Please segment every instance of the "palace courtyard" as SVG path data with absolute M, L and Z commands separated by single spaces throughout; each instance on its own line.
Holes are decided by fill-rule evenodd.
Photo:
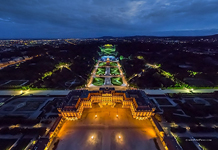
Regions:
M 101 109 L 97 104 L 93 104 L 93 107 L 90 109 L 84 109 L 82 116 L 82 118 L 76 121 L 66 121 L 59 133 L 58 136 L 60 140 L 58 145 L 57 150 L 86 150 L 84 149 L 93 150 L 147 150 L 145 149 L 152 150 L 158 150 L 157 142 L 159 144 L 156 134 L 152 125 L 149 120 L 137 120 L 133 118 L 130 109 L 122 109 L 121 104 L 117 104 L 113 109 L 109 106 L 104 106 Z M 159 148 L 162 149 L 162 147 Z

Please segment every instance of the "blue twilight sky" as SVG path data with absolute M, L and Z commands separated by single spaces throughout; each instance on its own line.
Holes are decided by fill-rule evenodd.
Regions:
M 0 39 L 13 38 L 82 38 L 89 37 L 112 36 L 152 35 L 166 36 L 173 35 L 201 35 L 218 34 L 218 0 L 0 0 Z

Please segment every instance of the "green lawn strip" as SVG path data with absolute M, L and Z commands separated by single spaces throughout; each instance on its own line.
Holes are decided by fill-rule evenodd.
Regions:
M 96 75 L 104 75 L 105 74 L 105 70 L 107 69 L 103 68 L 98 68 L 96 72 Z
M 111 78 L 111 81 L 113 85 L 115 85 L 119 86 L 123 84 L 122 79 L 118 77 L 116 78 Z
M 101 62 L 100 61 L 99 66 L 106 66 L 106 62 Z
M 117 63 L 115 62 L 110 62 L 110 66 L 117 66 Z
M 120 73 L 118 68 L 110 68 L 110 73 L 112 74 L 119 75 Z
M 96 86 L 100 86 L 104 84 L 104 78 L 94 78 L 92 84 Z

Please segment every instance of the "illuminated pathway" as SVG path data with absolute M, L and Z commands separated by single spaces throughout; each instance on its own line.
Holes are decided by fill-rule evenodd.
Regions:
M 121 68 L 121 66 L 119 62 L 120 61 L 110 61 L 113 62 L 117 63 L 117 66 L 99 66 L 99 63 L 104 62 L 99 60 L 98 60 L 97 64 L 96 64 L 94 69 L 93 70 L 91 74 L 91 76 L 87 83 L 87 86 L 86 86 L 90 91 L 93 90 L 97 90 L 102 87 L 113 87 L 117 90 L 125 90 L 129 88 L 127 86 L 128 84 Z M 101 86 L 96 86 L 92 84 L 93 80 L 96 77 L 101 77 L 105 78 L 105 81 L 103 85 Z M 122 80 L 123 84 L 120 86 L 116 86 L 112 84 L 111 83 L 111 77 L 118 77 L 122 78 Z M 98 68 L 102 68 L 100 67 L 105 67 L 106 69 L 105 74 L 103 75 L 96 75 L 96 72 Z M 120 73 L 119 75 L 111 75 L 110 68 L 118 68 Z
M 87 83 L 86 88 L 91 91 L 92 90 L 98 90 L 99 88 L 112 87 L 116 89 L 114 90 L 124 90 L 128 89 L 128 84 L 125 77 L 120 64 L 118 60 L 115 56 L 117 56 L 116 47 L 115 45 L 107 44 L 104 45 L 99 47 L 101 50 L 100 54 L 99 52 L 100 57 L 91 74 L 91 76 Z M 105 73 L 102 72 L 106 71 L 105 72 Z
M 0 90 L 0 95 L 21 95 L 23 93 L 24 96 L 31 95 L 29 94 L 36 95 L 68 95 L 68 93 L 72 90 L 27 90 Z M 142 90 L 147 94 L 155 94 L 159 95 L 169 93 L 190 93 L 190 91 L 186 89 L 175 89 L 159 90 L 143 89 L 139 89 Z M 196 93 L 213 93 L 214 91 L 218 91 L 218 89 L 194 89 L 193 92 Z M 117 87 L 115 86 L 117 89 L 124 90 L 127 88 L 125 87 L 117 86 Z M 91 91 L 92 90 L 99 90 L 99 87 L 95 86 L 97 87 L 92 87 Z
M 110 77 L 106 77 L 105 80 L 104 85 L 107 86 L 111 86 L 109 85 L 113 86 L 111 83 L 111 78 Z
M 108 76 L 110 76 L 110 67 L 106 67 L 106 71 L 105 75 Z
M 119 62 L 116 63 L 118 63 L 118 67 L 120 72 L 120 74 L 122 78 L 123 83 L 126 87 L 128 85 L 127 81 L 125 77 L 121 68 L 121 66 Z
M 20 63 L 22 63 L 29 60 L 33 59 L 35 57 L 39 57 L 37 56 L 39 55 L 27 58 L 20 60 L 12 62 L 8 63 L 10 62 L 6 63 L 8 64 L 0 65 L 0 69 L 6 68 L 6 67 Z

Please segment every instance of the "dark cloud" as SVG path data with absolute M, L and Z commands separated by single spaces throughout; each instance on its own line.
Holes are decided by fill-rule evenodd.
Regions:
M 47 38 L 84 37 L 91 37 L 107 35 L 117 36 L 134 35 L 145 35 L 161 33 L 161 34 L 168 32 L 176 35 L 178 31 L 197 30 L 196 34 L 203 34 L 207 34 L 206 31 L 212 31 L 209 29 L 217 29 L 218 21 L 218 0 L 137 0 L 60 0 L 1 0 L 0 11 L 0 38 L 23 38 L 27 37 L 38 38 Z

